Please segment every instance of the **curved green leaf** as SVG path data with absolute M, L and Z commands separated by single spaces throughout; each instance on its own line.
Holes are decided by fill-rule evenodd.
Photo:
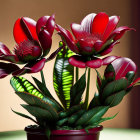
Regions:
M 48 111 L 51 113 L 55 121 L 56 120 L 58 119 L 58 114 L 55 107 L 53 107 L 51 103 L 48 101 L 44 101 L 38 97 L 35 96 L 25 92 L 16 92 L 17 95 L 28 104 L 34 106 L 39 107 Z
M 70 65 L 68 61 L 69 57 L 73 55 L 73 52 L 69 50 L 67 49 L 69 48 L 65 48 L 59 52 L 56 58 L 53 72 L 53 85 L 56 92 L 61 102 L 65 108 L 69 108 L 70 104 L 70 90 L 73 84 L 74 71 L 74 67 Z
M 37 118 L 42 119 L 40 120 L 53 121 L 53 117 L 50 112 L 46 110 L 39 107 L 28 105 L 22 105 L 24 104 L 20 105 L 25 109 L 32 115 Z
M 124 78 L 122 78 L 118 80 L 113 81 L 107 84 L 103 90 L 103 93 L 102 91 L 101 95 L 103 101 L 109 96 L 113 94 L 122 90 L 125 90 L 127 88 L 128 84 L 128 83 L 127 79 L 123 77 Z
M 70 101 L 70 106 L 72 106 L 80 104 L 81 100 L 82 100 L 82 96 L 84 92 L 86 85 L 86 73 L 84 73 L 78 81 L 71 87 L 70 94 L 71 100 L 70 98 L 71 103 Z
M 57 111 L 63 110 L 62 109 L 59 103 L 58 103 L 54 100 L 49 97 L 46 98 L 33 84 L 26 79 L 20 76 L 18 77 L 12 77 L 10 81 L 11 84 L 14 89 L 17 93 L 22 92 L 24 92 L 24 94 L 26 93 L 27 95 L 27 93 L 35 96 L 39 98 L 45 102 L 48 103 L 53 106 L 56 110 Z
M 14 113 L 20 116 L 31 120 L 36 123 L 37 123 L 34 119 L 29 116 L 19 112 L 17 112 L 12 109 L 11 109 Z
M 53 99 L 55 99 L 53 97 L 47 88 L 46 85 L 39 81 L 37 78 L 33 77 L 32 77 L 35 83 L 39 89 L 45 97 L 49 97 Z
M 85 125 L 89 125 L 99 121 L 100 119 L 105 113 L 109 108 L 109 106 L 98 106 L 100 107 L 96 107 L 90 110 L 89 110 L 82 115 L 76 123 L 77 126 Z
M 105 105 L 109 105 L 111 107 L 118 105 L 122 100 L 126 93 L 126 91 L 124 90 L 121 91 L 107 97 L 104 103 Z

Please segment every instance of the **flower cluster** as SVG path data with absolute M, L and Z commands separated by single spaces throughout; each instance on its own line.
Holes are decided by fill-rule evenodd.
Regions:
M 102 118 L 108 109 L 117 105 L 121 102 L 124 96 L 135 86 L 140 84 L 140 78 L 134 79 L 136 74 L 137 68 L 136 64 L 131 59 L 118 56 L 104 56 L 111 52 L 114 46 L 119 43 L 119 39 L 124 35 L 126 31 L 135 30 L 126 26 L 116 27 L 120 18 L 117 16 L 108 17 L 107 13 L 102 12 L 97 14 L 93 13 L 89 14 L 82 20 L 80 24 L 72 23 L 71 28 L 73 35 L 67 30 L 56 24 L 54 15 L 50 16 L 42 16 L 36 23 L 33 19 L 26 17 L 19 18 L 15 23 L 13 32 L 16 43 L 15 49 L 11 52 L 4 43 L 0 43 L 0 60 L 9 62 L 10 63 L 0 62 L 0 78 L 3 78 L 10 74 L 14 76 L 10 79 L 10 83 L 14 89 L 16 94 L 28 104 L 21 106 L 36 118 L 35 119 L 22 113 L 17 112 L 13 110 L 16 114 L 29 119 L 33 121 L 43 129 L 47 130 L 46 134 L 49 136 L 51 130 L 58 129 L 65 129 L 69 130 L 74 129 L 84 129 L 88 131 L 88 129 L 96 127 L 102 122 L 114 118 L 116 115 L 106 118 Z M 43 68 L 46 62 L 54 58 L 56 57 L 53 70 L 53 85 L 56 93 L 61 103 L 61 104 L 53 97 L 46 85 L 43 73 Z M 98 89 L 90 103 L 89 101 L 90 69 L 94 69 L 97 73 L 97 89 Z M 62 39 L 59 43 L 58 49 L 47 58 L 45 58 L 51 49 L 52 41 L 52 36 L 55 29 Z M 41 81 L 34 77 L 32 77 L 36 85 L 36 86 L 20 75 L 27 73 L 35 73 L 41 71 Z M 103 76 L 96 70 L 103 65 L 107 65 L 106 66 Z M 80 78 L 79 76 L 79 68 L 85 68 L 85 72 Z M 24 67 L 20 69 L 19 64 L 24 64 Z M 84 90 L 86 92 L 85 99 L 83 99 Z M 76 69 L 75 74 L 74 69 Z
M 8 63 L 0 62 L 0 78 L 3 78 L 12 73 L 14 75 L 20 75 L 26 73 L 34 73 L 38 72 L 42 70 L 45 64 L 46 60 L 44 57 L 48 54 L 51 48 L 52 42 L 52 36 L 55 26 L 55 19 L 54 15 L 50 16 L 44 16 L 40 18 L 37 22 L 30 18 L 26 17 L 19 18 L 15 23 L 13 31 L 15 41 L 17 43 L 13 51 L 13 54 L 7 47 L 7 46 L 2 43 L 0 43 L 0 60 L 11 62 L 12 63 Z M 21 69 L 15 64 L 25 64 L 25 66 Z

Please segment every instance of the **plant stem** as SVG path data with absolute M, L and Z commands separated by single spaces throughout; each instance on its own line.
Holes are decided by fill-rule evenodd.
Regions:
M 80 68 L 76 67 L 76 83 L 78 81 L 79 75 L 79 69 Z
M 84 106 L 86 110 L 88 108 L 89 94 L 90 80 L 90 68 L 88 68 L 88 72 L 87 83 L 86 94 Z
M 40 71 L 42 82 L 45 86 L 46 85 L 44 76 L 43 71 L 43 70 Z

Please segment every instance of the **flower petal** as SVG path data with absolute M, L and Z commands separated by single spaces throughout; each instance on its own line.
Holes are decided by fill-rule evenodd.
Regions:
M 86 66 L 85 60 L 84 60 L 82 56 L 74 55 L 75 56 L 71 56 L 68 61 L 69 61 L 70 64 L 76 67 L 83 68 L 87 67 Z
M 82 38 L 84 33 L 82 26 L 78 24 L 74 23 L 72 23 L 71 26 L 72 33 L 73 33 L 76 39 Z
M 108 23 L 109 22 L 109 18 L 107 14 L 102 12 L 100 13 L 98 13 L 95 17 L 93 21 L 92 28 L 92 33 L 95 34 L 101 34 L 102 35 L 104 33 Z
M 0 62 L 0 78 L 3 78 L 7 76 L 15 71 L 20 69 L 17 65 L 10 63 L 6 63 Z
M 11 53 L 7 46 L 0 42 L 0 56 L 5 55 L 10 55 Z
M 46 60 L 44 57 L 43 59 L 39 60 L 26 64 L 23 68 L 16 71 L 12 73 L 13 76 L 17 76 L 22 75 L 26 73 L 36 73 L 42 70 L 45 64 Z
M 126 76 L 126 75 L 129 71 L 133 71 L 136 72 L 137 68 L 136 64 L 130 59 L 129 58 L 121 57 L 123 58 L 118 58 L 114 60 L 111 64 L 113 65 L 116 75 L 116 79 L 115 77 L 116 80 Z
M 109 47 L 108 47 L 100 53 L 101 56 L 109 54 L 111 51 L 112 53 L 113 47 L 117 44 L 121 42 L 118 41 L 113 42 Z
M 63 36 L 67 44 L 70 49 L 71 50 L 76 53 L 79 53 L 79 51 L 77 47 L 72 39 L 70 35 L 71 33 L 67 30 L 66 30 L 59 25 L 57 25 L 57 27 L 59 31 L 61 36 Z
M 42 26 L 43 28 L 46 24 L 46 23 L 50 16 L 44 16 L 40 18 L 39 19 L 37 22 L 36 27 L 36 31 L 38 35 L 39 33 L 42 29 Z
M 46 30 L 42 29 L 44 30 L 40 31 L 39 36 L 38 34 L 39 40 L 40 41 L 43 51 L 43 56 L 46 56 L 49 52 L 51 48 L 52 43 L 52 39 L 50 33 Z
M 85 31 L 89 33 L 91 33 L 91 28 L 94 18 L 96 15 L 95 13 L 90 13 L 92 14 L 88 14 L 81 22 L 81 25 L 83 29 L 83 31 Z
M 23 42 L 25 40 L 29 40 L 27 39 L 32 40 L 38 40 L 38 38 L 36 32 L 36 22 L 32 19 L 27 17 L 24 17 L 20 18 L 16 21 L 14 26 L 13 33 L 15 40 L 17 43 Z
M 97 68 L 101 67 L 103 63 L 102 60 L 102 59 L 97 58 L 86 62 L 86 66 L 90 67 L 91 68 Z
M 46 60 L 45 58 L 40 59 L 42 60 L 38 60 L 33 63 L 29 63 L 23 68 L 29 70 L 28 73 L 36 73 L 42 70 L 45 64 Z
M 111 34 L 109 38 L 113 37 L 114 42 L 115 41 L 118 40 L 123 36 L 126 31 L 135 30 L 135 29 L 127 27 L 128 26 L 123 26 L 116 28 Z
M 103 62 L 103 65 L 108 65 L 114 61 L 116 59 L 120 57 L 117 56 L 109 56 L 105 57 L 103 60 L 102 58 Z
M 114 29 L 115 29 L 119 21 L 120 17 L 118 16 L 111 16 L 110 18 L 109 16 L 109 21 L 103 36 L 103 41 L 107 41 L 106 40 Z
M 46 21 L 46 25 L 45 30 L 46 28 L 49 33 L 50 33 L 51 37 L 54 31 L 55 25 L 55 15 L 53 15 L 49 17 L 47 23 Z

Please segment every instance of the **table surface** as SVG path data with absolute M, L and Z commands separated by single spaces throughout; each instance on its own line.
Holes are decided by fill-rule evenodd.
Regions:
M 105 130 L 101 131 L 100 136 L 100 140 L 140 140 L 140 130 L 126 129 L 119 129 L 109 128 L 105 128 L 103 129 Z M 0 140 L 26 140 L 26 133 L 23 131 L 12 131 L 8 132 L 0 132 Z

